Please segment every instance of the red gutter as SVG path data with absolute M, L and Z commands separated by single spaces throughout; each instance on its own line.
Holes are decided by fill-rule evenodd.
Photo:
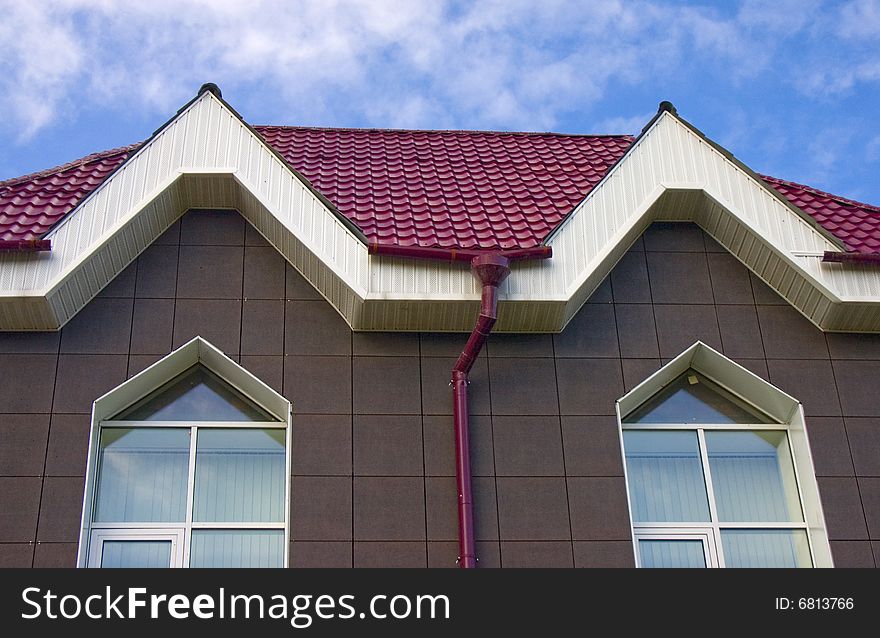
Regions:
M 867 253 L 841 252 L 825 251 L 822 262 L 839 263 L 872 264 L 880 264 L 880 253 Z
M 431 259 L 454 261 L 470 262 L 475 258 L 489 254 L 490 251 L 469 249 L 389 245 L 370 242 L 368 246 L 369 254 L 401 257 Z M 552 249 L 548 246 L 540 245 L 535 247 L 491 251 L 491 254 L 502 255 L 510 261 L 528 259 L 544 259 L 552 256 Z
M 51 241 L 43 239 L 33 239 L 29 240 L 0 240 L 0 251 L 9 252 L 43 252 L 51 250 Z

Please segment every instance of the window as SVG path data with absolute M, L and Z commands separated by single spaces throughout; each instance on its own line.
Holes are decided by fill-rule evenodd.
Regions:
M 795 567 L 830 566 L 831 559 L 799 403 L 699 342 L 618 402 L 626 476 L 637 564 L 642 567 Z M 715 380 L 698 368 L 710 369 Z
M 283 567 L 287 561 L 289 482 L 289 404 L 203 341 L 195 340 L 96 402 L 80 550 L 80 565 L 94 567 Z M 259 404 L 208 367 L 212 359 L 262 398 L 275 398 L 273 409 Z M 144 395 L 135 394 L 138 389 L 154 387 Z M 213 356 L 199 357 L 201 351 Z M 278 406 L 288 418 L 278 414 Z

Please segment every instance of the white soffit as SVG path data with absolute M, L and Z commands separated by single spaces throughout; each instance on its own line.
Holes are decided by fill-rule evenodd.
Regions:
M 0 330 L 54 330 L 60 328 L 182 214 L 192 208 L 230 208 L 238 210 L 340 313 L 355 330 L 470 331 L 479 306 L 479 287 L 466 265 L 369 255 L 363 240 L 222 101 L 206 90 L 165 126 L 50 232 L 52 252 L 24 254 L 0 253 Z M 880 331 L 880 270 L 820 261 L 823 251 L 840 249 L 825 234 L 769 192 L 769 188 L 670 112 L 664 111 L 549 239 L 554 256 L 549 260 L 514 263 L 511 276 L 502 285 L 497 332 L 560 332 L 640 234 L 654 220 L 692 221 L 698 224 L 817 325 L 826 330 Z

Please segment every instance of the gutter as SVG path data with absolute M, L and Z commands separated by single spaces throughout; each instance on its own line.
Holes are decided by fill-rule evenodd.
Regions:
M 490 254 L 503 256 L 510 261 L 529 259 L 544 259 L 552 257 L 552 247 L 545 245 L 540 245 L 529 248 L 522 248 L 506 250 L 501 249 L 493 251 L 453 248 L 389 245 L 376 242 L 368 242 L 368 253 L 372 255 L 383 255 L 397 257 L 443 260 L 453 262 L 468 262 L 472 263 L 474 259 Z
M 832 263 L 843 263 L 867 265 L 880 264 L 880 253 L 868 253 L 842 252 L 825 251 L 821 262 Z
M 51 250 L 51 241 L 46 239 L 31 239 L 29 240 L 0 240 L 0 251 L 5 252 L 23 252 L 27 253 L 36 252 L 45 252 Z
M 428 248 L 416 246 L 396 246 L 374 243 L 369 244 L 369 254 L 401 257 L 470 262 L 473 274 L 482 284 L 480 315 L 463 350 L 452 369 L 450 382 L 453 394 L 453 416 L 458 504 L 459 567 L 464 568 L 475 568 L 478 561 L 475 548 L 472 479 L 470 462 L 468 391 L 468 375 L 488 338 L 497 320 L 498 288 L 509 275 L 511 261 L 529 259 L 546 259 L 552 257 L 552 247 L 544 245 L 523 249 L 479 251 L 450 248 Z

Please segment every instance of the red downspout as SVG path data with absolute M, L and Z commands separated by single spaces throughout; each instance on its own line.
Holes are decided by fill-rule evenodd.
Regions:
M 498 287 L 510 273 L 509 259 L 497 252 L 474 257 L 471 262 L 472 271 L 482 284 L 481 309 L 475 326 L 460 356 L 452 369 L 453 413 L 456 456 L 456 471 L 459 502 L 459 567 L 464 568 L 475 568 L 477 561 L 475 547 L 473 505 L 469 442 L 468 375 L 473 366 L 497 319 L 497 307 Z
M 492 252 L 450 248 L 430 248 L 415 246 L 394 246 L 371 242 L 368 248 L 369 254 L 374 255 L 455 261 L 470 261 L 473 273 L 482 283 L 481 310 L 475 326 L 465 346 L 452 371 L 454 433 L 456 453 L 456 472 L 459 501 L 459 567 L 464 568 L 475 568 L 477 563 L 475 548 L 472 484 L 470 465 L 468 393 L 468 374 L 488 337 L 497 319 L 498 287 L 510 273 L 509 261 L 531 259 L 549 259 L 552 255 L 552 248 L 544 245 L 521 249 L 497 250 Z

